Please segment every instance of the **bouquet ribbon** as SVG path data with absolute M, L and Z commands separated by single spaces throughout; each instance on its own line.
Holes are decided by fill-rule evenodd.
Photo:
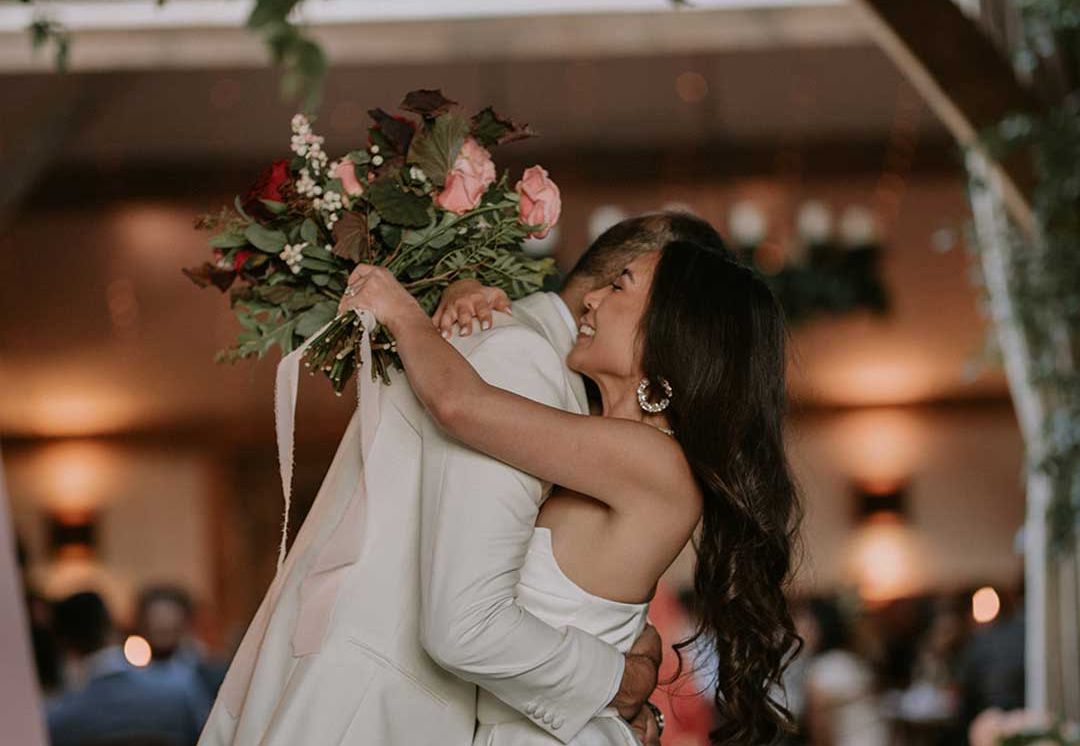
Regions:
M 274 428 L 278 441 L 278 463 L 281 474 L 281 490 L 286 500 L 281 529 L 281 543 L 278 548 L 278 573 L 285 564 L 286 543 L 288 539 L 288 515 L 293 496 L 293 451 L 296 438 L 296 401 L 300 375 L 300 362 L 313 341 L 319 338 L 333 321 L 331 321 L 309 337 L 295 350 L 282 358 L 274 385 Z M 365 463 L 379 423 L 379 404 L 380 384 L 372 379 L 372 341 L 370 335 L 378 323 L 373 313 L 367 310 L 355 309 L 365 330 L 360 341 L 360 363 L 356 367 L 356 403 L 360 410 L 360 430 L 361 450 Z
M 284 512 L 277 566 L 279 574 L 286 558 L 289 513 L 291 504 L 295 432 L 295 413 L 297 400 L 300 362 L 306 350 L 333 322 L 331 321 L 309 337 L 296 349 L 283 358 L 278 365 L 275 387 L 275 425 L 280 475 L 284 500 Z M 360 417 L 362 459 L 366 464 L 379 418 L 380 384 L 372 379 L 372 353 L 370 335 L 377 325 L 374 314 L 368 310 L 355 309 L 364 329 L 360 342 L 359 363 L 356 369 L 358 406 Z
M 367 491 L 365 463 L 379 423 L 380 383 L 372 380 L 372 344 L 368 335 L 377 325 L 373 312 L 356 310 L 365 330 L 360 343 L 360 364 L 356 369 L 356 394 L 360 423 L 351 422 L 320 491 L 335 494 L 348 494 L 348 501 L 341 512 L 337 524 L 300 582 L 297 618 L 293 633 L 293 656 L 305 655 L 320 651 L 344 571 L 360 554 Z M 300 361 L 310 344 L 328 329 L 328 324 L 312 335 L 295 350 L 281 359 L 274 387 L 274 418 L 285 507 L 278 558 L 278 570 L 229 667 L 229 672 L 221 686 L 221 700 L 233 718 L 239 717 L 249 688 L 252 684 L 259 653 L 269 628 L 271 616 L 285 585 L 285 551 L 288 534 L 288 514 L 293 495 L 293 448 L 296 432 L 296 401 L 300 375 Z M 360 424 L 360 464 L 348 455 L 356 424 Z M 340 511 L 339 501 L 316 500 L 311 511 Z M 293 550 L 301 550 L 299 544 L 307 532 L 300 530 Z M 302 552 L 295 552 L 287 558 L 291 567 Z
M 377 322 L 371 311 L 357 311 L 365 332 L 360 343 L 360 364 L 356 370 L 359 422 L 351 421 L 311 512 L 338 512 L 337 523 L 300 581 L 298 610 L 291 643 L 293 656 L 307 655 L 321 650 L 345 569 L 359 557 L 367 494 L 365 466 L 379 420 L 381 384 L 371 378 L 372 355 L 369 332 L 375 329 Z M 239 716 L 253 680 L 259 653 L 269 628 L 270 619 L 284 588 L 289 509 L 291 505 L 295 416 L 301 360 L 306 349 L 328 328 L 328 324 L 308 338 L 302 345 L 282 359 L 277 370 L 275 393 L 275 421 L 281 481 L 285 504 L 277 573 L 234 657 L 220 695 L 226 709 L 235 718 Z M 303 552 L 301 544 L 310 542 L 314 536 L 302 530 L 294 543 L 294 552 L 288 557 L 290 567 Z M 350 455 L 358 424 L 362 459 L 358 461 Z M 341 498 L 348 496 L 343 507 Z

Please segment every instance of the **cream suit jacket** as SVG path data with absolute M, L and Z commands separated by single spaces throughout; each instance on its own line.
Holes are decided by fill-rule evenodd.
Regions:
M 477 685 L 482 686 L 565 743 L 613 698 L 621 679 L 625 659 L 616 649 L 579 630 L 551 628 L 516 605 L 512 594 L 546 486 L 535 478 L 446 439 L 423 410 L 402 374 L 394 373 L 392 385 L 383 391 L 379 422 L 365 474 L 360 449 L 359 418 L 354 414 L 311 510 L 241 643 L 201 737 L 199 746 L 238 745 L 292 746 L 470 744 L 475 726 Z M 582 380 L 565 369 L 564 360 L 572 340 L 551 295 L 537 294 L 515 304 L 513 318 L 497 313 L 494 329 L 452 341 L 486 381 L 553 406 L 584 412 Z

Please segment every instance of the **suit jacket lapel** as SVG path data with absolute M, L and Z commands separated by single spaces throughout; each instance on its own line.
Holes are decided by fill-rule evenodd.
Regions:
M 536 292 L 513 303 L 513 315 L 545 337 L 558 353 L 564 361 L 564 369 L 581 413 L 589 413 L 588 402 L 584 382 L 581 376 L 565 366 L 565 360 L 575 342 L 572 332 L 567 326 L 557 305 L 561 301 L 555 294 L 546 292 Z

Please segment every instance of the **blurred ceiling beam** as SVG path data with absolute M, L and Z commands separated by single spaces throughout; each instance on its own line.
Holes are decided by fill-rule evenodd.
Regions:
M 563 181 L 579 180 L 603 185 L 616 181 L 662 177 L 666 184 L 709 182 L 716 180 L 776 176 L 779 162 L 797 161 L 803 178 L 814 180 L 842 179 L 879 171 L 886 156 L 886 144 L 878 139 L 859 141 L 846 139 L 813 142 L 797 150 L 772 143 L 706 142 L 695 147 L 643 148 L 619 147 L 542 151 L 523 158 L 510 153 L 499 162 L 510 171 L 520 170 L 539 159 Z M 224 194 L 245 188 L 264 162 L 237 160 L 207 166 L 179 163 L 116 166 L 108 163 L 60 163 L 45 176 L 26 208 L 28 212 L 76 207 L 87 204 L 134 199 L 185 200 L 207 201 L 207 184 L 217 185 Z M 954 178 L 960 167 L 955 143 L 945 140 L 920 143 L 911 163 L 910 178 Z
M 997 123 L 1010 113 L 1038 111 L 1038 105 L 1031 93 L 1018 81 L 1011 64 L 974 19 L 955 3 L 941 0 L 857 0 L 868 20 L 867 26 L 873 36 L 960 144 L 966 147 L 977 145 L 980 131 Z M 1032 196 L 1035 180 L 1029 160 L 1020 152 L 1004 162 L 991 161 L 1000 177 L 1007 209 L 1019 226 L 1030 232 L 1033 226 Z
M 703 3 L 707 7 L 672 9 L 668 0 L 605 3 L 610 6 L 655 7 L 651 12 L 619 13 L 615 24 L 612 13 L 538 14 L 539 3 L 527 3 L 534 15 L 525 16 L 444 18 L 408 20 L 318 20 L 317 14 L 328 14 L 327 6 L 344 6 L 342 1 L 323 0 L 305 5 L 305 13 L 312 15 L 310 32 L 324 47 L 334 65 L 449 62 L 453 61 L 580 58 L 708 53 L 727 50 L 862 45 L 870 41 L 864 20 L 840 0 L 749 0 Z M 242 26 L 242 15 L 217 22 L 207 18 L 171 23 L 119 24 L 70 23 L 58 7 L 55 19 L 68 24 L 72 35 L 71 70 L 82 71 L 266 67 L 268 59 L 262 41 Z M 24 6 L 0 8 L 0 73 L 53 70 L 53 60 L 49 54 L 32 54 L 26 25 L 30 16 Z M 153 2 L 57 3 L 49 7 L 91 5 L 117 7 L 155 4 Z M 238 3 L 200 3 L 196 5 L 224 7 L 236 15 Z M 552 1 L 551 9 L 567 6 L 567 0 Z M 350 0 L 349 7 L 360 10 L 366 3 Z M 161 11 L 183 3 L 171 0 Z M 606 4 L 578 2 L 582 7 Z M 495 14 L 495 4 L 490 3 L 489 16 Z

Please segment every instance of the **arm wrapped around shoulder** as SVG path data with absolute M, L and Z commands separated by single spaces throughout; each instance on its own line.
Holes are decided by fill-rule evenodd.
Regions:
M 434 660 L 457 676 L 481 686 L 562 741 L 568 741 L 616 695 L 626 660 L 615 648 L 575 628 L 555 629 L 516 603 L 515 590 L 535 524 L 543 487 L 539 479 L 468 448 L 429 424 L 423 435 L 424 503 L 421 527 L 421 641 Z M 511 323 L 456 343 L 485 382 L 553 407 L 568 408 L 571 395 L 560 358 L 543 338 L 526 327 Z

